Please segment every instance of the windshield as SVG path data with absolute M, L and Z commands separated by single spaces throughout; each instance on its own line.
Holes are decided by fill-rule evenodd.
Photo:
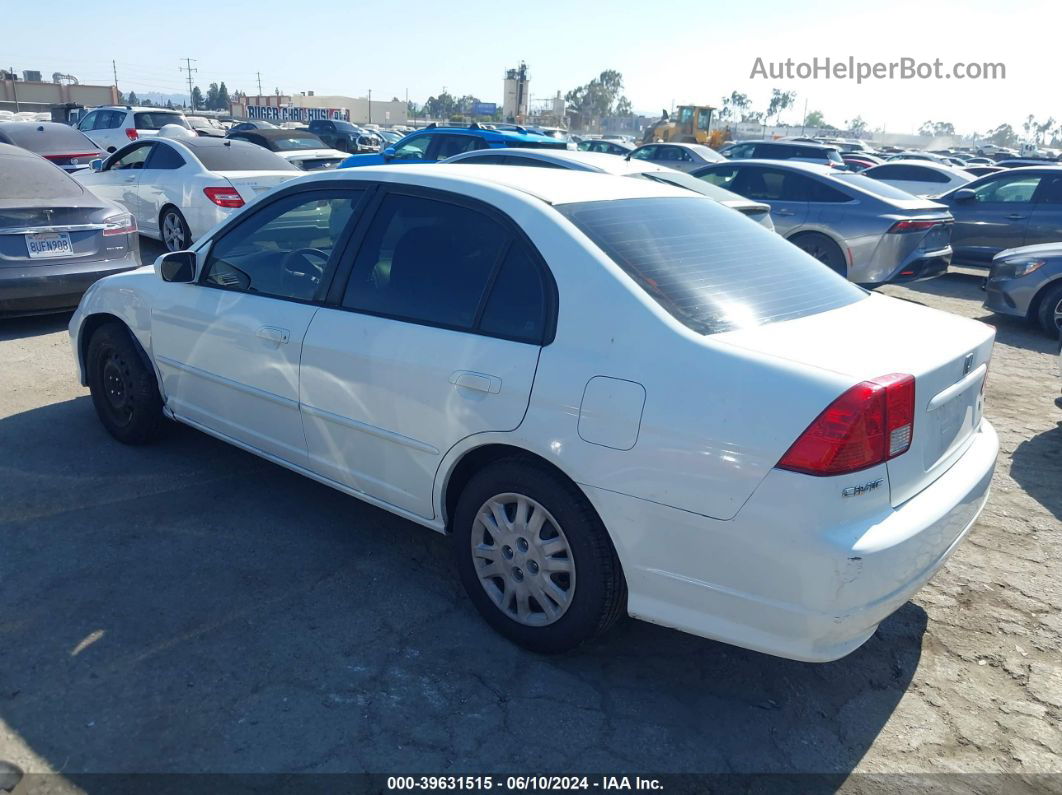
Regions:
M 149 112 L 136 112 L 134 115 L 134 122 L 136 129 L 149 130 L 158 130 L 168 124 L 175 124 L 190 130 L 190 126 L 183 115 L 174 112 L 158 111 L 151 111 Z
M 231 142 L 231 145 L 205 146 L 189 146 L 206 169 L 219 172 L 238 171 L 279 171 L 298 170 L 294 165 L 266 149 L 249 143 Z M 204 139 L 197 140 L 208 141 L 219 141 L 220 139 Z
M 842 307 L 862 299 L 867 294 L 789 242 L 746 217 L 712 201 L 699 198 L 662 197 L 576 203 L 556 207 L 664 309 L 694 332 L 709 334 L 789 320 Z

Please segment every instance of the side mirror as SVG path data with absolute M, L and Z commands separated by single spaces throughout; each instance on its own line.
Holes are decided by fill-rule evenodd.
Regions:
M 196 261 L 196 253 L 189 251 L 180 251 L 166 254 L 161 256 L 158 261 L 158 271 L 161 278 L 166 282 L 183 283 L 188 283 L 193 281 L 195 277 Z
M 393 146 L 388 146 L 383 150 L 382 154 L 385 160 L 393 159 L 396 155 L 396 151 Z
M 94 172 L 100 172 L 102 169 L 104 161 L 102 158 L 96 158 L 91 160 L 89 164 L 89 168 Z
M 974 190 L 967 188 L 961 188 L 954 193 L 953 197 L 956 202 L 967 202 L 975 200 L 976 195 Z

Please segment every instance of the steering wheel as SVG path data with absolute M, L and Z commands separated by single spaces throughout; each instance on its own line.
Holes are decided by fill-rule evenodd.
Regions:
M 331 254 L 319 249 L 306 247 L 293 250 L 287 253 L 281 263 L 283 270 L 297 276 L 308 275 L 316 282 L 323 276 L 324 268 Z M 318 265 L 311 261 L 310 256 L 320 258 L 322 264 Z M 296 263 L 296 258 L 300 258 L 303 266 L 299 267 Z

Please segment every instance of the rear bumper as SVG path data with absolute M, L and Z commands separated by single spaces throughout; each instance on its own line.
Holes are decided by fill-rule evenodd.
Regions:
M 946 273 L 950 265 L 952 257 L 952 251 L 949 247 L 933 252 L 925 252 L 909 262 L 903 264 L 892 278 L 890 283 L 905 283 L 925 280 L 938 277 Z
M 824 525 L 822 500 L 808 499 L 807 476 L 773 470 L 734 519 L 723 521 L 587 486 L 586 491 L 610 531 L 626 575 L 629 592 L 628 612 L 634 617 L 777 656 L 811 662 L 833 661 L 853 651 L 868 639 L 881 621 L 899 608 L 935 574 L 975 522 L 987 499 L 999 443 L 993 427 L 985 420 L 965 454 L 934 483 L 899 507 L 875 509 L 856 519 Z M 845 501 L 838 511 L 855 515 L 861 503 Z
M 77 306 L 83 293 L 95 282 L 104 277 L 140 267 L 138 253 L 130 252 L 127 256 L 115 260 L 70 264 L 0 269 L 0 316 L 10 316 L 63 311 Z

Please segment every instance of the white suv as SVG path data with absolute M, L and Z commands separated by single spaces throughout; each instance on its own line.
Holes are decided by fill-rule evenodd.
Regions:
M 111 153 L 132 141 L 145 136 L 155 136 L 164 125 L 172 124 L 191 129 L 183 114 L 172 109 L 149 107 L 110 106 L 93 109 L 77 124 L 77 128 L 102 149 Z

